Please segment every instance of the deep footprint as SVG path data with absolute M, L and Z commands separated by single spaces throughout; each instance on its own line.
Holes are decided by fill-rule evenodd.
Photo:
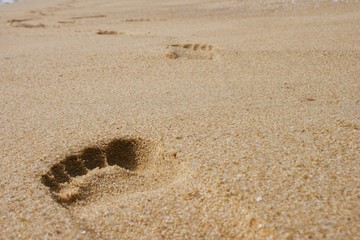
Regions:
M 214 48 L 212 45 L 206 44 L 173 44 L 166 47 L 170 48 L 170 51 L 164 56 L 169 59 L 175 59 L 182 58 L 193 59 L 212 60 L 214 56 Z
M 83 149 L 78 153 L 67 156 L 59 162 L 53 165 L 47 173 L 42 176 L 41 182 L 50 189 L 51 194 L 57 202 L 64 204 L 71 204 L 78 201 L 85 200 L 95 195 L 102 195 L 111 190 L 124 192 L 127 189 L 131 189 L 132 192 L 146 190 L 146 186 L 139 182 L 144 178 L 143 173 L 147 176 L 157 176 L 159 172 L 172 174 L 171 166 L 174 161 L 164 164 L 165 155 L 160 152 L 162 145 L 140 138 L 119 138 L 103 144 L 87 147 Z M 123 182 L 109 181 L 106 179 L 116 179 Z M 107 185 L 98 186 L 105 181 Z M 150 185 L 154 186 L 159 182 L 155 182 Z M 162 164 L 167 167 L 162 169 Z M 124 181 L 128 178 L 128 182 Z M 151 178 L 148 182 L 153 180 Z

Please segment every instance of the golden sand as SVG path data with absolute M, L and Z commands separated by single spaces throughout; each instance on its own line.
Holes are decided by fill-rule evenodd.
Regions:
M 360 239 L 360 26 L 360 4 L 355 1 L 226 0 L 218 1 L 196 0 L 176 1 L 156 0 L 148 1 L 86 0 L 25 0 L 14 4 L 0 5 L 0 127 L 1 166 L 0 193 L 0 231 L 2 239 L 348 239 Z

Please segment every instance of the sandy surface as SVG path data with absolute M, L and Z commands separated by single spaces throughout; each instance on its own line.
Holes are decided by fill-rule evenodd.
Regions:
M 224 0 L 220 1 L 191 0 L 181 1 L 155 0 L 151 1 L 83 0 L 65 1 L 26 0 L 13 4 L 0 6 L 0 170 L 0 230 L 2 239 L 278 239 L 360 239 L 360 15 L 360 3 L 353 1 Z

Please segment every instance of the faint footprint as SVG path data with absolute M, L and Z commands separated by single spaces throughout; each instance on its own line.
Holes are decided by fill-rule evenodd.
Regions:
M 126 19 L 125 22 L 150 22 L 151 20 L 152 19 L 145 18 L 141 18 L 139 19 Z
M 73 24 L 83 19 L 87 19 L 104 18 L 108 16 L 106 15 L 90 15 L 86 16 L 82 16 L 72 17 L 66 20 L 62 20 L 58 21 L 58 23 L 63 24 Z M 110 35 L 116 35 L 114 34 L 107 34 Z M 99 34 L 101 34 L 100 32 Z
M 104 30 L 98 30 L 97 34 L 100 35 L 122 35 L 125 33 L 121 32 L 114 31 Z
M 11 24 L 24 22 L 27 21 L 34 20 L 34 18 L 25 18 L 21 19 L 13 19 L 6 21 Z
M 15 24 L 11 24 L 11 26 L 15 27 L 30 28 L 45 28 L 46 26 L 44 24 L 40 23 L 33 24 L 31 23 L 17 23 Z
M 116 196 L 158 188 L 173 179 L 176 175 L 174 159 L 177 155 L 164 153 L 162 144 L 141 138 L 119 138 L 106 143 L 87 147 L 83 149 L 78 153 L 68 155 L 59 162 L 53 165 L 47 173 L 41 177 L 41 182 L 48 187 L 56 202 L 70 206 L 77 202 L 93 202 L 103 197 L 107 197 Z
M 75 23 L 75 20 L 60 20 L 62 21 L 58 21 L 58 23 L 63 24 L 71 24 Z
M 87 16 L 82 16 L 69 18 L 75 20 L 85 19 L 98 18 L 103 18 L 108 16 L 106 15 L 91 15 Z
M 13 19 L 6 21 L 11 25 L 9 26 L 16 27 L 33 28 L 44 28 L 45 26 L 44 24 L 40 23 L 36 23 L 30 22 L 29 24 L 29 21 L 32 21 L 36 19 L 34 18 L 26 18 L 22 19 Z
M 154 22 L 165 21 L 165 19 L 158 19 L 142 18 L 129 18 L 131 19 L 126 19 L 123 21 L 128 22 Z
M 31 14 L 39 16 L 48 16 L 49 14 L 44 12 L 40 10 L 34 10 L 30 11 Z
M 185 58 L 190 59 L 212 60 L 214 56 L 214 48 L 212 45 L 206 44 L 174 44 L 172 45 L 168 45 L 168 48 L 172 49 L 164 56 L 169 59 Z

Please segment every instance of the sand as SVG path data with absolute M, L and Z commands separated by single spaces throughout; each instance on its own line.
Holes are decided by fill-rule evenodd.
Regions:
M 132 1 L 96 0 L 26 0 L 0 6 L 0 170 L 0 225 L 1 239 L 360 239 L 360 3 L 356 1 L 225 0 L 219 1 L 193 0 L 138 0 Z

